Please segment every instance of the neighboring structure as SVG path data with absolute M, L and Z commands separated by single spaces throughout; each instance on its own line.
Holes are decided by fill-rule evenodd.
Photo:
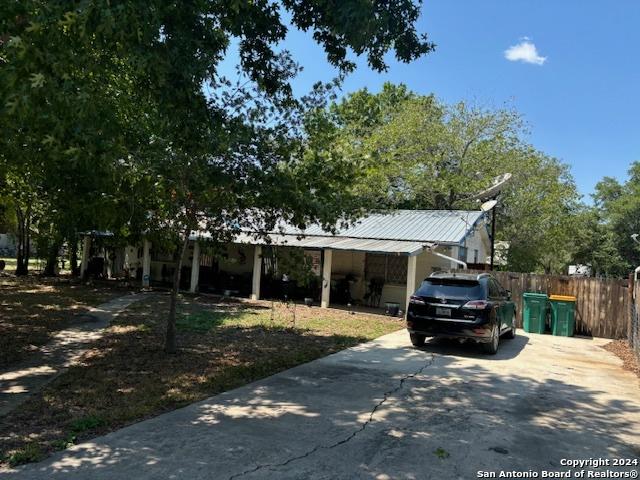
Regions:
M 409 297 L 431 272 L 465 267 L 482 268 L 486 264 L 490 249 L 490 241 L 484 213 L 479 211 L 465 211 L 400 210 L 373 214 L 360 220 L 353 226 L 340 230 L 334 235 L 314 226 L 302 231 L 290 226 L 285 226 L 277 232 L 267 232 L 268 242 L 263 236 L 248 231 L 241 234 L 230 244 L 214 254 L 209 249 L 205 233 L 192 236 L 191 243 L 181 263 L 183 286 L 194 292 L 200 290 L 228 291 L 256 299 L 261 297 L 267 287 L 268 275 L 272 249 L 303 248 L 318 278 L 318 287 L 321 306 L 330 306 L 332 291 L 339 301 L 349 298 L 353 303 L 371 303 L 372 294 L 377 292 L 375 306 L 393 302 L 405 308 Z M 170 256 L 154 249 L 149 241 L 144 241 L 142 247 L 126 247 L 122 254 L 125 264 L 124 270 L 140 279 L 144 287 L 157 282 L 170 282 L 175 266 Z M 90 251 L 89 241 L 85 239 L 85 250 Z
M 573 276 L 592 277 L 592 269 L 590 265 L 583 265 L 579 264 L 577 265 L 569 265 L 568 270 L 568 275 Z
M 505 269 L 502 267 L 506 267 L 508 263 L 508 257 L 510 245 L 510 242 L 506 241 L 495 241 L 494 268 L 497 269 Z M 490 256 L 488 256 L 486 261 L 487 265 L 490 265 Z
M 0 256 L 9 256 L 13 257 L 16 252 L 16 246 L 15 237 L 11 234 L 6 234 L 0 233 Z

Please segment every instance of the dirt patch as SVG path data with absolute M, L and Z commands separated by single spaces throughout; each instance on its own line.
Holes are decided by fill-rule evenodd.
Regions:
M 15 464 L 37 460 L 51 452 L 129 424 L 205 398 L 402 328 L 401 319 L 373 315 L 351 314 L 346 312 L 264 302 L 225 302 L 207 297 L 186 297 L 181 303 L 177 321 L 180 352 L 175 355 L 167 355 L 162 350 L 168 300 L 167 296 L 159 296 L 133 305 L 117 317 L 105 335 L 82 358 L 80 364 L 72 367 L 42 391 L 0 421 L 0 462 Z
M 623 361 L 623 368 L 636 374 L 640 379 L 640 364 L 633 351 L 626 340 L 615 340 L 602 347 L 605 349 L 613 353 Z
M 126 290 L 113 286 L 88 286 L 72 281 L 68 278 L 56 278 L 1 276 L 0 281 L 0 289 L 2 293 L 0 297 L 0 369 L 4 369 L 26 357 L 32 351 L 49 342 L 53 334 L 67 327 L 91 307 L 98 305 L 123 294 Z

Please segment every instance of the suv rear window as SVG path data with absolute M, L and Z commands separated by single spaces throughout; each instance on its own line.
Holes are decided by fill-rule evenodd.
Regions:
M 422 284 L 416 294 L 423 297 L 445 298 L 476 299 L 483 299 L 486 297 L 483 286 L 479 282 L 474 280 L 427 278 Z

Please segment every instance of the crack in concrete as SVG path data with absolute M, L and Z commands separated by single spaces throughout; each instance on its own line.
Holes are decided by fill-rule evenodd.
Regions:
M 233 480 L 259 471 L 266 468 L 279 467 L 287 466 L 291 463 L 308 457 L 321 450 L 329 450 L 344 445 L 352 440 L 366 429 L 369 424 L 373 422 L 373 419 L 378 409 L 384 405 L 391 396 L 400 391 L 403 387 L 405 382 L 418 376 L 426 369 L 432 365 L 435 360 L 435 354 L 431 353 L 431 357 L 421 368 L 414 372 L 406 375 L 401 378 L 397 386 L 390 390 L 384 392 L 383 397 L 374 407 L 371 411 L 367 420 L 361 424 L 359 428 L 354 431 L 346 437 L 329 445 L 317 445 L 311 449 L 302 454 L 288 458 L 288 459 L 279 463 L 260 464 L 250 469 L 231 475 L 227 480 Z

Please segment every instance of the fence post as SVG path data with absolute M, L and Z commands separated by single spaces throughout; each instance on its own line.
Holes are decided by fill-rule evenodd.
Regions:
M 629 298 L 628 320 L 627 337 L 629 345 L 638 360 L 640 361 L 640 343 L 638 337 L 640 333 L 640 321 L 638 313 L 638 301 L 637 294 L 638 286 L 636 280 L 636 274 L 635 271 L 629 275 L 629 282 L 628 286 L 629 290 L 628 300 Z

